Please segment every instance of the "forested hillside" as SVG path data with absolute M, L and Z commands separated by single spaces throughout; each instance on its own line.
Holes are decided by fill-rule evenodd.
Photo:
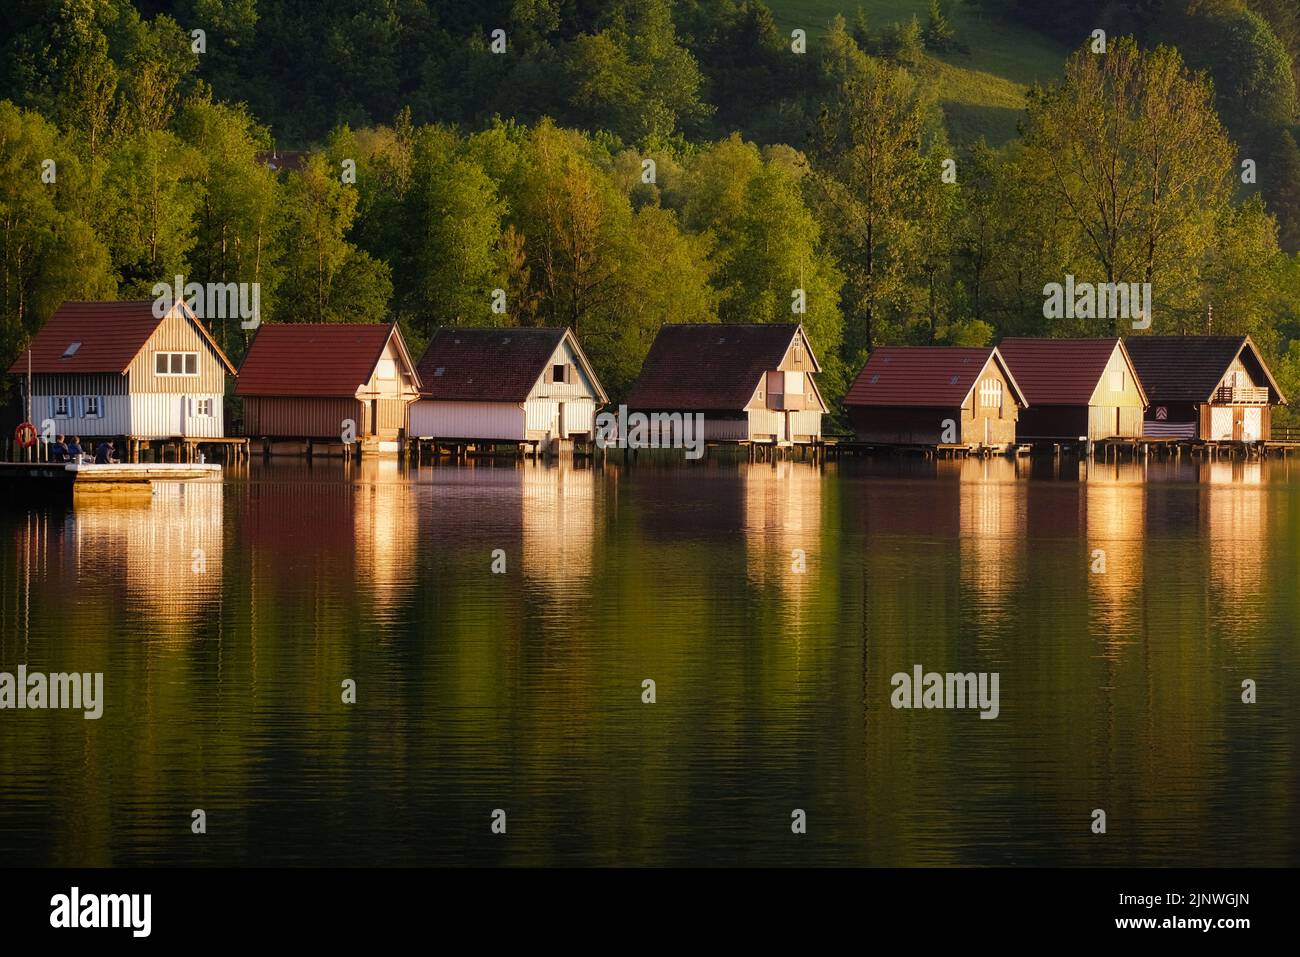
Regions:
M 148 297 L 155 281 L 259 282 L 263 321 L 400 321 L 417 348 L 441 324 L 572 325 L 617 399 L 634 377 L 660 323 L 804 321 L 827 369 L 825 392 L 835 401 L 869 349 L 880 343 L 987 343 L 1007 334 L 1098 335 L 1129 331 L 1105 320 L 1044 320 L 1042 287 L 1071 273 L 1082 281 L 1152 283 L 1154 333 L 1249 331 L 1275 358 L 1283 385 L 1300 395 L 1300 152 L 1297 148 L 1300 12 L 1293 0 L 1144 0 L 1101 2 L 845 0 L 588 0 L 14 0 L 0 36 L 0 360 L 8 364 L 63 299 Z M 238 361 L 249 332 L 217 321 L 213 333 Z M 270 150 L 305 152 L 288 172 L 267 168 Z M 805 291 L 806 313 L 792 313 L 796 289 Z M 505 290 L 505 312 L 493 311 L 494 290 Z

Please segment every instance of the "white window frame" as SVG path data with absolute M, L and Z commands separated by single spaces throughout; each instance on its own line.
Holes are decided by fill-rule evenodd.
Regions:
M 174 377 L 178 378 L 185 377 L 194 378 L 200 376 L 199 359 L 199 353 L 187 351 L 159 351 L 153 353 L 153 372 L 156 377 Z M 181 356 L 181 369 L 185 368 L 185 357 L 194 356 L 194 372 L 170 372 L 173 357 Z M 169 371 L 165 372 L 158 371 L 159 356 L 168 356 L 167 363 Z
M 71 396 L 63 395 L 51 396 L 52 417 L 57 418 L 72 418 L 71 411 L 72 405 Z M 60 412 L 60 404 L 62 404 L 62 409 Z
M 214 414 L 214 401 L 211 397 L 193 398 L 193 409 L 192 416 L 211 418 Z
M 104 413 L 102 398 L 97 395 L 88 395 L 82 397 L 83 407 L 84 410 L 83 417 L 90 418 L 102 418 Z M 93 402 L 94 411 L 90 410 Z

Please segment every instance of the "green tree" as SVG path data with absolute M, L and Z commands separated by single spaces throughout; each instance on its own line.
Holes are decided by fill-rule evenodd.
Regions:
M 846 296 L 849 318 L 845 341 L 853 356 L 895 336 L 890 327 L 906 297 L 906 285 L 912 280 L 919 236 L 915 215 L 929 176 L 924 145 L 933 107 L 911 75 L 901 67 L 866 56 L 856 63 L 821 116 L 816 143 L 815 204 L 832 233 L 836 251 L 847 282 Z
M 341 182 L 340 176 L 322 153 L 313 154 L 302 171 L 289 174 L 285 182 L 286 242 L 282 265 L 284 273 L 280 288 L 280 319 L 322 322 L 377 322 L 385 319 L 392 292 L 391 272 L 387 264 L 356 248 L 347 237 L 357 211 L 357 191 Z
M 270 145 L 269 131 L 255 123 L 245 109 L 213 102 L 206 88 L 185 100 L 175 123 L 180 137 L 193 148 L 199 160 L 193 182 L 200 192 L 195 212 L 195 245 L 189 257 L 192 278 L 200 283 L 257 283 L 262 319 L 275 317 L 281 243 L 284 221 L 282 187 L 275 174 L 258 160 L 257 153 Z M 214 332 L 224 348 L 229 346 L 238 326 L 225 322 Z
M 21 110 L 8 101 L 0 101 L 0 360 L 7 368 L 39 327 L 66 298 L 112 298 L 115 290 L 108 253 L 91 226 L 81 216 L 91 204 L 90 184 L 78 160 L 76 148 L 49 123 L 36 113 Z M 14 383 L 6 382 L 0 394 L 8 392 Z
M 1025 131 L 1025 150 L 1019 169 L 1034 180 L 1044 201 L 1035 214 L 1064 219 L 1073 235 L 1073 259 L 1063 265 L 1082 282 L 1152 283 L 1156 323 L 1183 322 L 1204 308 L 1197 291 L 1202 268 L 1214 240 L 1216 227 L 1232 198 L 1232 147 L 1213 108 L 1211 87 L 1205 79 L 1187 72 L 1176 50 L 1165 47 L 1143 52 L 1131 38 L 1119 38 L 1100 56 L 1084 48 L 1069 59 L 1062 83 L 1031 96 Z M 1118 322 L 1112 319 L 1108 332 L 1119 332 Z
M 108 155 L 96 211 L 98 231 L 108 246 L 122 296 L 149 296 L 156 281 L 171 281 L 174 276 L 188 272 L 188 256 L 195 243 L 195 213 L 201 199 L 194 185 L 202 171 L 202 156 L 172 133 L 164 130 L 147 130 L 118 141 Z

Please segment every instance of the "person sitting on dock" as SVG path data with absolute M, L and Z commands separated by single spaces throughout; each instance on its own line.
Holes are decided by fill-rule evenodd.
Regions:
M 61 434 L 56 436 L 55 441 L 49 444 L 48 451 L 49 461 L 57 463 L 64 463 L 68 461 L 68 451 L 64 441 L 65 437 Z
M 77 464 L 81 463 L 83 454 L 79 436 L 73 436 L 68 444 L 66 449 L 67 461 Z
M 116 464 L 118 460 L 114 457 L 115 447 L 111 440 L 105 439 L 96 448 L 94 459 L 94 464 Z

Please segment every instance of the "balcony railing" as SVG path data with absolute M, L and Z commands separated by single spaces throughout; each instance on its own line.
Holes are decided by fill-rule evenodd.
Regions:
M 1269 389 L 1262 387 L 1238 387 L 1222 386 L 1217 389 L 1214 399 L 1214 404 L 1267 404 Z

